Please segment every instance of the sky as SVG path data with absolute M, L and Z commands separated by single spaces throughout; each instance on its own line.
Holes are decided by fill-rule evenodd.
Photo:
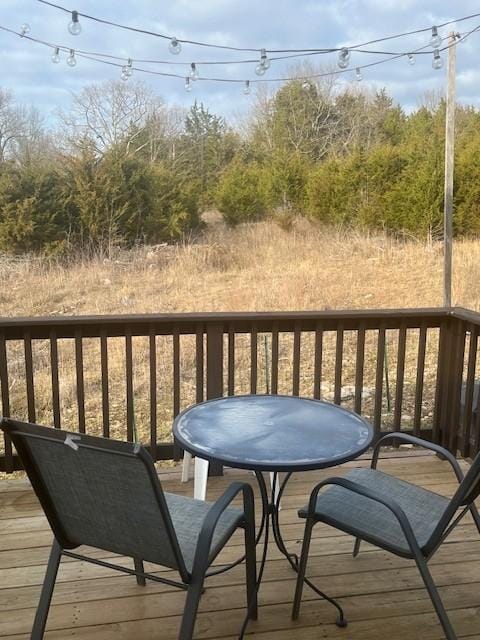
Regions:
M 58 4 L 93 16 L 182 38 L 233 46 L 273 49 L 348 47 L 372 39 L 434 25 L 479 12 L 480 6 L 477 0 L 463 0 L 455 3 L 445 0 L 174 0 L 165 3 L 154 0 L 57 0 Z M 218 83 L 203 81 L 192 83 L 193 90 L 188 94 L 183 87 L 191 62 L 195 61 L 201 76 L 213 75 L 225 78 L 256 79 L 254 63 L 204 66 L 201 61 L 249 59 L 258 55 L 216 50 L 184 44 L 181 53 L 175 56 L 168 51 L 168 40 L 131 32 L 98 23 L 81 17 L 82 34 L 73 37 L 67 30 L 70 15 L 34 0 L 1 0 L 0 25 L 19 31 L 23 23 L 29 23 L 31 36 L 58 45 L 120 56 L 180 63 L 176 65 L 137 65 L 142 67 L 181 74 L 182 78 L 167 78 L 134 72 L 133 77 L 141 80 L 166 102 L 189 107 L 195 100 L 203 102 L 211 111 L 232 120 L 248 111 L 253 98 L 243 94 L 243 84 Z M 12 92 L 17 103 L 36 106 L 48 122 L 53 122 L 58 111 L 68 109 L 73 95 L 89 84 L 120 78 L 120 68 L 78 58 L 75 68 L 68 67 L 65 54 L 59 64 L 51 63 L 51 49 L 0 30 L 1 87 Z M 416 56 L 416 64 L 411 66 L 405 57 L 363 70 L 362 86 L 375 89 L 384 87 L 408 112 L 420 105 L 425 92 L 445 89 L 446 63 L 440 71 L 431 68 L 432 55 Z M 480 107 L 480 30 L 457 47 L 457 95 L 459 101 Z M 384 43 L 380 47 L 395 51 L 407 51 L 428 44 L 431 35 L 427 33 Z M 340 88 L 346 83 L 355 83 L 355 66 L 382 59 L 379 55 L 352 53 L 348 72 L 337 79 Z M 273 61 L 264 78 L 288 77 L 292 67 L 292 61 Z M 324 70 L 336 68 L 337 53 L 313 57 L 311 62 Z M 463 32 L 480 25 L 480 17 L 439 30 L 445 37 L 451 29 Z M 272 83 L 268 85 L 272 91 L 280 85 Z M 253 95 L 258 86 L 251 83 Z

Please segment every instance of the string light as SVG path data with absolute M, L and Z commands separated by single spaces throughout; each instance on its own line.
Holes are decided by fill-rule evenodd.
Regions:
M 337 63 L 339 68 L 341 69 L 345 69 L 348 67 L 350 58 L 350 51 L 345 47 L 344 47 L 340 49 Z
M 356 79 L 358 82 L 362 81 L 363 77 L 361 70 L 358 66 L 356 69 L 355 75 Z
M 125 81 L 126 81 L 131 77 L 133 73 L 132 64 L 133 64 L 132 59 L 129 58 L 126 65 L 123 66 L 121 72 L 121 79 Z
M 80 34 L 82 29 L 79 20 L 78 13 L 75 9 L 71 14 L 71 20 L 68 26 L 68 30 L 70 34 L 76 36 Z
M 177 38 L 172 38 L 169 44 L 169 49 L 170 53 L 174 55 L 178 55 L 181 52 L 182 48 L 181 44 L 178 40 Z
M 266 49 L 262 48 L 261 51 L 260 61 L 259 62 L 255 68 L 255 73 L 260 76 L 265 74 L 266 71 L 270 68 L 271 64 L 271 63 L 267 56 Z
M 59 47 L 55 47 L 54 52 L 51 57 L 51 59 L 52 63 L 56 64 L 60 62 L 60 57 L 59 53 L 60 51 Z
M 260 62 L 265 69 L 266 70 L 268 70 L 269 69 L 271 64 L 270 61 L 267 56 L 266 50 L 264 49 L 265 48 L 261 49 L 261 57 Z
M 415 58 L 413 54 L 409 53 L 408 55 L 407 53 L 408 63 L 413 66 L 415 63 Z
M 67 63 L 70 67 L 74 67 L 76 64 L 76 60 L 75 53 L 74 49 L 70 49 L 69 55 L 67 59 Z
M 244 90 L 243 88 L 243 93 L 246 95 L 250 95 L 251 91 L 250 86 L 250 80 L 246 80 L 245 83 Z
M 443 61 L 441 57 L 438 49 L 434 49 L 434 55 L 433 59 L 432 64 L 433 69 L 438 70 L 442 68 L 443 66 Z
M 442 43 L 442 39 L 440 35 L 438 34 L 438 30 L 437 26 L 433 26 L 432 29 L 432 33 L 430 41 L 430 45 L 435 49 L 439 48 L 440 47 Z
M 119 23 L 106 19 L 95 16 L 84 14 L 79 12 L 78 16 L 103 24 L 138 33 L 181 43 L 204 47 L 234 51 L 257 52 L 259 48 L 243 47 L 238 47 L 188 39 L 182 39 L 174 38 L 170 35 L 152 31 L 144 28 L 135 27 Z M 349 47 L 350 50 L 357 50 L 365 46 L 398 38 L 429 32 L 433 28 L 428 26 L 393 35 L 389 35 Z M 315 49 L 307 48 L 297 48 L 295 49 L 270 49 L 270 53 L 284 53 L 288 52 L 297 54 L 306 55 L 320 53 L 331 53 L 339 50 L 336 48 Z M 466 16 L 446 21 L 436 26 L 436 29 L 445 27 L 465 20 L 469 20 L 480 16 L 480 12 Z M 38 2 L 64 12 L 71 13 L 71 10 L 57 3 L 50 0 L 37 0 Z
M 192 84 L 190 80 L 190 77 L 187 76 L 185 79 L 185 89 L 187 92 L 191 92 L 192 88 Z
M 21 27 L 21 37 L 22 37 L 30 33 L 31 29 L 30 25 L 28 23 L 24 23 Z
M 25 34 L 24 31 L 16 31 L 0 24 L 0 30 L 50 48 L 55 56 L 55 51 L 70 53 L 67 59 L 68 66 L 75 66 L 77 57 L 117 68 L 121 71 L 124 66 L 125 58 L 105 53 L 99 53 L 77 49 L 71 49 L 67 46 L 42 40 Z M 406 56 L 428 55 L 432 54 L 429 43 L 412 51 L 407 51 L 396 53 L 365 51 L 365 53 L 374 53 L 388 55 L 389 57 L 376 60 L 366 64 L 357 66 L 360 70 L 384 64 Z M 302 87 L 306 90 L 311 87 L 310 81 L 325 77 L 332 77 L 346 73 L 344 69 L 315 73 L 297 77 L 298 81 L 303 82 Z M 139 67 L 135 64 L 135 70 L 141 73 L 160 77 L 183 78 L 182 74 Z M 210 82 L 234 84 L 239 83 L 245 84 L 245 78 L 219 77 L 203 76 L 201 80 Z M 248 82 L 265 82 L 273 83 L 288 82 L 292 77 L 270 77 L 266 79 L 253 79 Z M 480 24 L 461 34 L 457 34 L 458 42 L 462 42 L 469 36 L 480 31 Z M 439 53 L 448 49 L 452 44 L 445 44 L 438 52 L 438 60 L 433 51 L 435 65 L 444 65 Z M 351 48 L 344 47 L 338 50 L 343 57 L 350 56 Z M 468 18 L 457 18 L 457 22 Z M 141 62 L 159 62 L 145 60 Z M 178 62 L 172 64 L 185 64 Z M 360 51 L 355 48 L 356 53 Z M 206 61 L 201 64 L 208 64 Z M 232 61 L 233 65 L 237 61 Z M 265 71 L 262 64 L 263 73 Z
M 190 78 L 194 81 L 198 79 L 199 75 L 198 70 L 195 63 L 193 61 L 191 64 Z

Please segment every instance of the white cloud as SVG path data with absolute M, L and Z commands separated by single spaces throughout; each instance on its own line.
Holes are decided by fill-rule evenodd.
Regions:
M 185 38 L 229 45 L 259 48 L 334 47 L 347 43 L 357 43 L 400 31 L 407 31 L 478 11 L 476 0 L 463 0 L 460 7 L 447 0 L 424 0 L 421 4 L 416 0 L 249 0 L 174 0 L 161 4 L 156 0 L 137 0 L 133 3 L 110 0 L 77 0 L 77 10 L 112 20 Z M 25 21 L 30 23 L 33 36 L 70 47 L 113 53 L 120 56 L 163 60 L 184 63 L 161 68 L 182 75 L 180 79 L 143 76 L 143 80 L 167 101 L 189 106 L 195 99 L 204 101 L 211 110 L 228 115 L 244 111 L 250 103 L 243 95 L 240 85 L 197 83 L 191 95 L 183 90 L 183 77 L 192 61 L 200 62 L 209 59 L 239 59 L 253 54 L 213 51 L 186 45 L 178 58 L 168 54 L 168 41 L 149 36 L 127 32 L 82 19 L 82 34 L 76 38 L 67 33 L 68 15 L 31 0 L 2 0 L 1 25 L 16 29 Z M 42 47 L 0 31 L 0 51 L 2 55 L 2 86 L 12 90 L 20 102 L 37 104 L 45 113 L 51 113 L 59 106 L 68 107 L 71 93 L 91 83 L 118 77 L 119 69 L 79 59 L 77 67 L 70 69 L 63 63 L 53 66 L 49 61 L 50 53 Z M 413 68 L 402 59 L 364 70 L 366 86 L 384 87 L 408 109 L 415 105 L 425 90 L 444 87 L 445 73 L 432 71 L 430 56 L 419 56 Z M 480 47 L 480 31 L 458 47 L 458 88 L 463 101 L 480 104 L 480 87 L 477 61 Z M 200 66 L 201 74 L 235 78 L 255 77 L 252 66 Z M 399 40 L 388 41 L 382 45 L 392 51 L 418 47 L 428 40 L 428 34 L 413 36 L 408 45 Z M 288 76 L 288 63 L 275 62 L 268 73 L 270 77 Z M 316 56 L 315 63 L 335 64 L 336 55 Z M 367 59 L 360 54 L 352 54 L 352 67 Z M 459 29 L 476 26 L 475 21 L 454 25 Z M 344 79 L 353 77 L 353 69 Z M 373 55 L 368 61 L 379 58 Z

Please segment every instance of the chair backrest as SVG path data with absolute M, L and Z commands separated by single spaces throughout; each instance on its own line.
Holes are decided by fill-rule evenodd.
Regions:
M 164 496 L 152 459 L 145 449 L 137 444 L 72 433 L 4 418 L 0 426 L 11 438 L 58 541 L 66 550 L 85 545 L 163 565 L 178 570 L 183 580 L 188 576 Z
M 431 549 L 435 548 L 453 519 L 459 508 L 468 506 L 472 504 L 480 494 L 480 451 L 473 461 L 466 475 L 458 487 L 449 504 L 433 533 L 427 546 Z

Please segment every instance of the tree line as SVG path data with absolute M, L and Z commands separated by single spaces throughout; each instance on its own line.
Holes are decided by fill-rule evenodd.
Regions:
M 36 252 L 58 255 L 81 249 L 173 241 L 201 228 L 201 211 L 216 207 L 230 226 L 271 216 L 287 228 L 298 214 L 322 223 L 352 225 L 420 236 L 440 236 L 442 227 L 445 105 L 443 99 L 431 95 L 414 112 L 406 113 L 384 90 L 374 93 L 351 86 L 339 90 L 332 81 L 306 83 L 293 78 L 272 94 L 259 90 L 244 121 L 234 127 L 196 101 L 189 110 L 166 104 L 142 83 L 107 82 L 89 86 L 74 96 L 70 110 L 59 114 L 57 126 L 47 126 L 37 111 L 18 106 L 10 93 L 0 89 L 0 251 L 15 253 Z M 480 230 L 480 113 L 472 106 L 457 106 L 454 227 L 457 234 L 477 234 Z

